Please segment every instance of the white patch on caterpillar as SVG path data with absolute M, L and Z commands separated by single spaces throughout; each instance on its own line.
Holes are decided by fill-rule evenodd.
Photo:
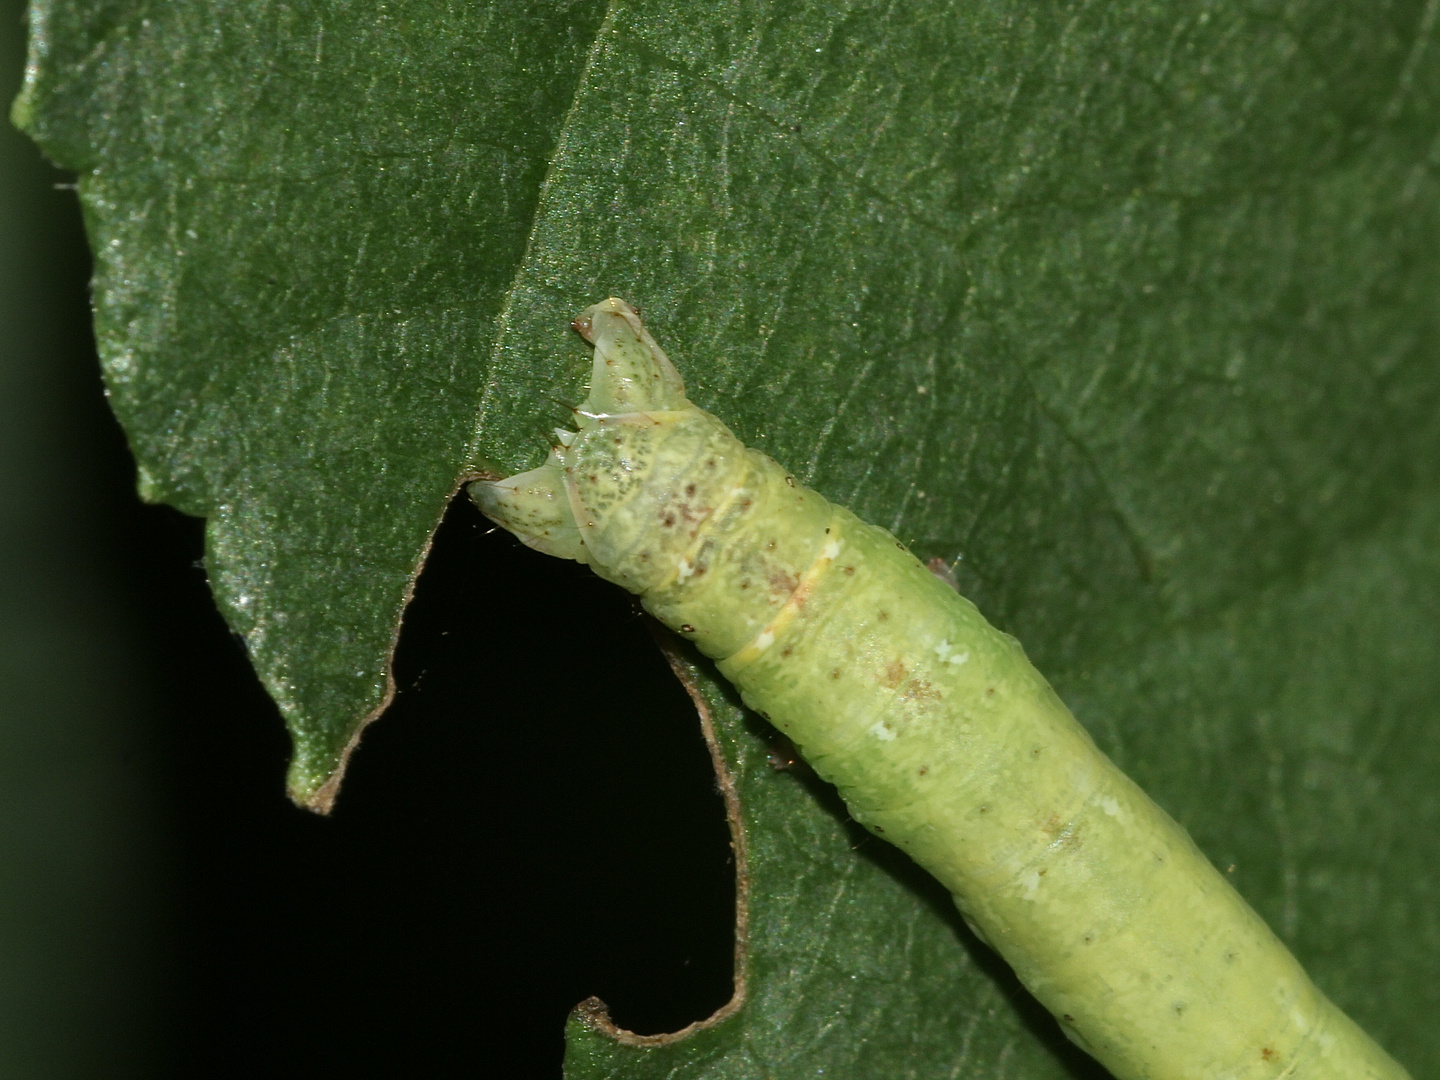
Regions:
M 685 556 L 681 556 L 677 564 L 677 577 L 680 582 L 683 582 L 695 574 L 694 569 Z
M 1099 805 L 1103 812 L 1109 816 L 1116 818 L 1124 818 L 1124 813 L 1118 801 L 1112 796 L 1106 795 L 1098 801 Z
M 897 737 L 897 733 L 886 724 L 884 720 L 879 720 L 867 730 L 869 734 L 882 741 L 892 741 Z
M 840 551 L 840 545 L 838 541 L 832 539 L 826 543 L 822 551 L 822 557 L 829 560 L 835 559 L 838 555 Z
M 1024 899 L 1029 900 L 1034 900 L 1041 882 L 1041 873 L 1037 870 L 1029 870 L 1020 877 L 1019 881 L 1024 891 Z
M 775 638 L 773 633 L 769 630 L 765 630 L 758 635 L 753 644 L 754 649 L 758 652 L 763 651 L 773 644 Z
M 970 657 L 969 650 L 957 653 L 953 649 L 948 640 L 943 640 L 933 650 L 941 662 L 958 665 L 966 663 Z

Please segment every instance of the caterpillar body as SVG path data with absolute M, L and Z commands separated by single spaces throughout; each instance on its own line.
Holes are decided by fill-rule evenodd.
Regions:
M 1101 753 L 1011 637 L 997 630 L 890 535 L 803 486 L 772 459 L 743 445 L 720 420 L 688 402 L 681 377 L 626 302 L 612 298 L 585 310 L 573 325 L 595 348 L 590 393 L 543 466 L 469 489 L 483 512 L 535 549 L 582 562 L 635 594 L 652 614 L 715 660 L 746 702 L 788 736 L 818 774 L 835 784 L 855 819 L 914 858 L 945 885 L 968 924 L 1007 961 L 1071 1039 L 1125 1080 L 1405 1080 L 1409 1075 L 1313 985 L 1292 955 L 1172 820 Z

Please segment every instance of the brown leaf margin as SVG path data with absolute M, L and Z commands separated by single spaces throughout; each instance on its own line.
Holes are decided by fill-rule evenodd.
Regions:
M 572 1012 L 572 1018 L 621 1044 L 636 1047 L 658 1047 L 677 1043 L 703 1030 L 716 1026 L 736 1014 L 745 1002 L 747 990 L 750 873 L 748 859 L 748 845 L 736 779 L 718 739 L 710 707 L 694 678 L 690 662 L 682 652 L 677 638 L 655 620 L 647 617 L 647 624 L 662 654 L 695 706 L 704 740 L 712 761 L 717 787 L 724 803 L 735 862 L 736 886 L 733 993 L 731 999 L 705 1019 L 694 1022 L 675 1032 L 652 1035 L 641 1035 L 615 1025 L 604 1001 L 594 995 L 579 1003 Z
M 375 706 L 358 719 L 331 772 L 317 786 L 309 787 L 297 783 L 293 777 L 287 777 L 287 795 L 296 806 L 326 817 L 332 812 L 347 772 L 350 759 L 367 728 L 384 714 L 394 702 L 397 690 L 394 674 L 394 664 L 405 620 L 421 576 L 427 564 L 437 531 L 457 498 L 463 497 L 467 485 L 478 480 L 498 480 L 504 478 L 498 472 L 481 469 L 462 472 L 446 495 L 406 583 L 392 631 L 385 659 L 386 686 L 381 698 Z M 295 751 L 292 746 L 292 764 Z M 292 731 L 292 741 L 297 738 Z

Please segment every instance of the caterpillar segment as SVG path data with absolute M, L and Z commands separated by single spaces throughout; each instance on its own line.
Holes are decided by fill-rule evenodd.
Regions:
M 905 851 L 946 886 L 969 926 L 1002 955 L 1070 1038 L 1124 1080 L 1402 1080 L 1409 1075 L 1314 986 L 1295 959 L 1172 819 L 1100 752 L 1013 639 L 997 629 L 886 532 L 806 488 L 773 459 L 743 445 L 721 421 L 687 401 L 682 379 L 628 304 L 613 298 L 588 308 L 573 325 L 595 348 L 590 394 L 543 465 L 526 473 L 469 488 L 483 512 L 534 548 L 583 563 L 638 596 L 649 612 L 712 658 L 748 704 L 789 737 L 815 772 L 835 785 L 856 821 Z

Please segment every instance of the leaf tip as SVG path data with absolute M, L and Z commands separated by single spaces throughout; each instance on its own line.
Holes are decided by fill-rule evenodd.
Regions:
M 317 786 L 307 786 L 291 783 L 287 785 L 287 792 L 292 802 L 299 808 L 309 810 L 321 816 L 328 816 L 333 808 L 340 784 L 341 777 L 338 773 Z
M 351 753 L 359 741 L 358 730 L 337 756 L 325 755 L 321 757 L 306 753 L 303 747 L 298 745 L 287 772 L 287 795 L 296 806 L 326 817 L 332 811 L 345 775 Z
M 347 770 L 349 759 L 358 745 L 365 729 L 383 713 L 393 699 L 395 691 L 393 680 L 387 669 L 385 691 L 379 703 L 368 713 L 339 732 L 318 731 L 282 708 L 292 737 L 293 755 L 287 773 L 287 794 L 295 805 L 324 816 L 332 811 Z

